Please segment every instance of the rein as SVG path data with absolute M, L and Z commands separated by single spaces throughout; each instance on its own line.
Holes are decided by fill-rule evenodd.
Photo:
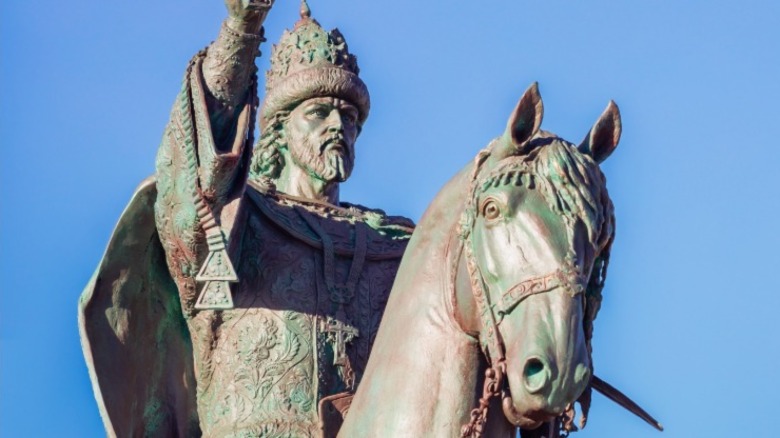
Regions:
M 489 403 L 493 397 L 501 396 L 505 405 L 511 401 L 511 395 L 504 387 L 507 363 L 505 353 L 506 349 L 498 327 L 505 317 L 524 300 L 530 296 L 545 293 L 561 287 L 565 288 L 572 297 L 585 293 L 587 282 L 577 270 L 571 256 L 563 266 L 550 273 L 528 279 L 517 284 L 505 291 L 495 305 L 491 302 L 484 279 L 473 251 L 472 230 L 477 214 L 475 207 L 481 180 L 478 178 L 483 164 L 490 155 L 489 147 L 480 152 L 475 159 L 475 164 L 464 212 L 464 218 L 461 222 L 460 244 L 458 254 L 453 260 L 456 265 L 460 262 L 460 258 L 465 256 L 472 293 L 478 310 L 481 327 L 480 334 L 480 345 L 489 365 L 485 373 L 482 395 L 476 408 L 472 409 L 469 422 L 461 427 L 461 438 L 482 438 L 487 419 Z

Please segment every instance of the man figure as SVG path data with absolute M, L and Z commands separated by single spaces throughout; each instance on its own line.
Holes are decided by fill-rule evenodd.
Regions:
M 255 60 L 262 37 L 262 23 L 272 4 L 251 0 L 226 0 L 229 14 L 216 41 L 191 61 L 159 150 L 156 177 L 143 183 L 121 217 L 102 262 L 81 298 L 79 315 L 82 343 L 99 406 L 109 435 L 249 437 L 334 435 L 364 369 L 398 265 L 413 227 L 407 219 L 387 216 L 381 211 L 339 203 L 339 184 L 348 178 L 354 165 L 354 143 L 370 109 L 368 90 L 359 78 L 356 60 L 338 31 L 325 32 L 302 3 L 301 18 L 273 49 L 265 96 L 259 115 L 261 138 L 252 151 L 256 98 Z

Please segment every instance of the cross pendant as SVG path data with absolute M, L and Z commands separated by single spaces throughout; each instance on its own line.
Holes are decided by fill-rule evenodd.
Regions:
M 321 330 L 327 334 L 327 341 L 333 345 L 334 355 L 334 365 L 343 366 L 347 365 L 346 349 L 346 345 L 359 336 L 359 331 L 355 328 L 342 322 L 341 320 L 328 316 L 326 321 L 321 321 Z

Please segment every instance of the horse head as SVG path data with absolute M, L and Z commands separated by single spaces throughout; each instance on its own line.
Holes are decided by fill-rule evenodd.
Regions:
M 471 309 L 470 316 L 463 316 L 464 326 L 478 332 L 482 348 L 490 364 L 486 381 L 486 395 L 503 393 L 503 412 L 511 424 L 532 430 L 548 420 L 568 413 L 573 417 L 572 404 L 582 397 L 588 397 L 592 370 L 590 347 L 593 320 L 599 307 L 610 247 L 614 233 L 613 209 L 599 164 L 613 152 L 620 138 L 621 124 L 618 107 L 612 101 L 581 144 L 577 146 L 540 129 L 544 105 L 534 83 L 523 95 L 509 119 L 505 132 L 477 156 L 461 225 L 462 256 L 459 263 L 467 267 L 469 292 L 456 291 L 461 309 Z M 463 305 L 464 296 L 472 301 Z

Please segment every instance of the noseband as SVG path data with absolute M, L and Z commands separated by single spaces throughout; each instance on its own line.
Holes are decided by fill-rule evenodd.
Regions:
M 549 274 L 535 277 L 528 279 L 517 284 L 504 292 L 498 302 L 492 306 L 494 308 L 498 318 L 497 324 L 500 324 L 504 316 L 508 315 L 517 305 L 530 296 L 551 291 L 558 288 L 564 288 L 572 298 L 584 292 L 587 284 L 585 278 L 577 273 L 574 264 L 570 262 L 564 267 L 557 269 Z M 475 273 L 481 277 L 481 273 Z
M 561 288 L 565 289 L 572 298 L 585 292 L 588 280 L 577 269 L 573 255 L 569 256 L 563 266 L 547 274 L 527 279 L 504 291 L 496 303 L 491 303 L 487 287 L 473 251 L 472 233 L 477 214 L 476 203 L 480 190 L 487 178 L 479 178 L 481 167 L 490 154 L 489 148 L 477 154 L 463 218 L 461 222 L 460 242 L 458 256 L 454 257 L 454 263 L 458 265 L 461 253 L 465 257 L 473 297 L 477 307 L 481 326 L 480 335 L 480 345 L 489 365 L 485 373 L 482 396 L 479 401 L 479 405 L 470 412 L 470 422 L 462 426 L 461 438 L 481 437 L 486 423 L 490 398 L 501 396 L 505 409 L 511 405 L 511 394 L 503 387 L 506 374 L 506 348 L 497 327 L 509 313 L 528 297 L 552 291 Z M 455 267 L 452 272 L 458 272 Z

